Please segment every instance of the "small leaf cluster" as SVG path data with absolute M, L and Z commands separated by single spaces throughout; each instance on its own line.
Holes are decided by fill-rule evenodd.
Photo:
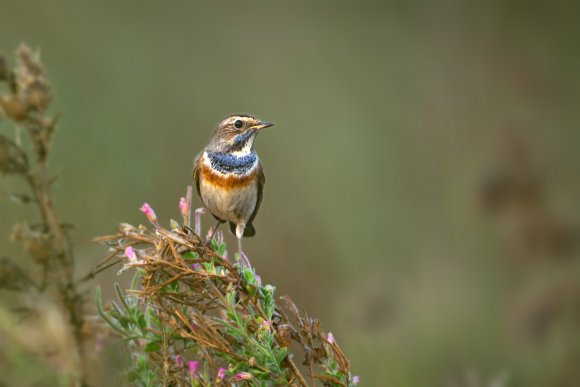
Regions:
M 119 334 L 132 353 L 131 359 L 132 365 L 128 373 L 128 380 L 140 386 L 154 386 L 158 379 L 157 371 L 151 366 L 149 358 L 146 354 L 159 350 L 164 336 L 157 332 L 163 332 L 163 328 L 160 324 L 159 320 L 150 305 L 144 304 L 136 297 L 124 294 L 119 285 L 115 283 L 115 290 L 117 294 L 118 302 L 109 301 L 107 311 L 103 306 L 100 288 L 96 289 L 96 300 L 97 310 L 99 314 L 115 332 Z M 132 288 L 136 287 L 139 277 L 137 273 L 133 278 Z
M 227 319 L 218 319 L 228 335 L 237 342 L 237 353 L 240 357 L 250 359 L 250 364 L 237 363 L 234 372 L 248 372 L 255 376 L 256 380 L 265 382 L 270 381 L 284 384 L 288 383 L 284 364 L 287 354 L 287 348 L 279 346 L 276 342 L 271 322 L 272 316 L 265 313 L 265 318 L 257 311 L 251 317 L 241 312 L 236 291 L 231 289 L 226 296 Z M 267 284 L 268 290 L 263 286 L 258 287 L 260 294 L 265 293 L 271 298 L 273 287 Z M 260 303 L 263 308 L 266 304 L 264 298 L 260 297 Z M 252 322 L 259 324 L 257 329 L 252 329 Z

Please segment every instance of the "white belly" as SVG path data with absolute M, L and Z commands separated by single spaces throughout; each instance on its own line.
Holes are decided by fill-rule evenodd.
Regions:
M 246 224 L 254 210 L 257 200 L 257 186 L 254 184 L 228 190 L 201 179 L 200 184 L 200 191 L 203 202 L 211 213 L 221 219 L 232 222 L 236 224 Z

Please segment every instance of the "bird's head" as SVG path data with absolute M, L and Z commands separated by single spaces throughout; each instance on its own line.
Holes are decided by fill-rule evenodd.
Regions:
M 215 130 L 211 138 L 207 148 L 209 151 L 239 154 L 241 155 L 250 153 L 253 149 L 253 144 L 255 137 L 260 130 L 274 125 L 270 122 L 262 121 L 255 116 L 247 114 L 233 114 L 220 121 Z

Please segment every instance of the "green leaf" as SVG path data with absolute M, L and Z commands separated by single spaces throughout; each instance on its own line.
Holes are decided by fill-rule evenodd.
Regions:
M 160 350 L 161 348 L 159 342 L 151 342 L 147 344 L 146 344 L 144 348 L 144 351 L 147 352 L 155 352 Z
M 129 311 L 129 308 L 126 302 L 126 299 L 122 289 L 121 288 L 119 284 L 120 283 L 115 283 L 114 286 L 115 291 L 119 300 L 122 304 L 126 311 Z
M 226 298 L 228 303 L 231 308 L 235 308 L 236 304 L 235 300 L 236 296 L 236 294 L 235 290 L 231 290 L 226 294 Z
M 282 362 L 286 359 L 287 353 L 287 348 L 283 348 L 285 347 L 278 349 L 276 356 L 277 363 L 282 366 Z
M 138 324 L 142 332 L 145 332 L 147 327 L 147 323 L 144 315 L 142 314 L 141 313 L 138 317 Z
M 211 241 L 211 245 L 212 249 L 219 252 L 218 250 L 219 250 L 220 245 L 218 243 L 216 238 L 213 238 Z
M 119 323 L 123 328 L 128 329 L 129 327 L 130 320 L 126 317 L 124 316 L 120 316 L 118 320 Z
M 125 333 L 118 325 L 111 320 L 109 316 L 104 310 L 102 302 L 102 300 L 101 289 L 99 285 L 96 289 L 96 304 L 98 313 L 104 321 L 116 331 L 121 334 L 124 335 Z
M 198 259 L 199 257 L 197 253 L 190 251 L 187 252 L 182 254 L 182 258 L 185 260 Z
M 174 281 L 172 282 L 171 282 L 162 288 L 161 291 L 167 293 L 174 293 L 178 291 L 180 286 L 179 281 Z
M 140 272 L 138 271 L 136 271 L 136 272 L 132 279 L 130 289 L 137 289 L 141 278 Z
M 243 274 L 243 276 L 245 280 L 247 283 L 252 285 L 256 282 L 254 273 L 250 270 L 252 269 L 244 269 Z

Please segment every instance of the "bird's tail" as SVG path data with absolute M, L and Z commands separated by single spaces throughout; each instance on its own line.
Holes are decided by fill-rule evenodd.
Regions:
M 254 227 L 253 224 L 247 224 L 244 229 L 243 237 L 252 237 L 254 236 L 256 232 Z M 236 233 L 236 226 L 233 222 L 229 222 L 229 227 L 231 231 L 235 236 Z

